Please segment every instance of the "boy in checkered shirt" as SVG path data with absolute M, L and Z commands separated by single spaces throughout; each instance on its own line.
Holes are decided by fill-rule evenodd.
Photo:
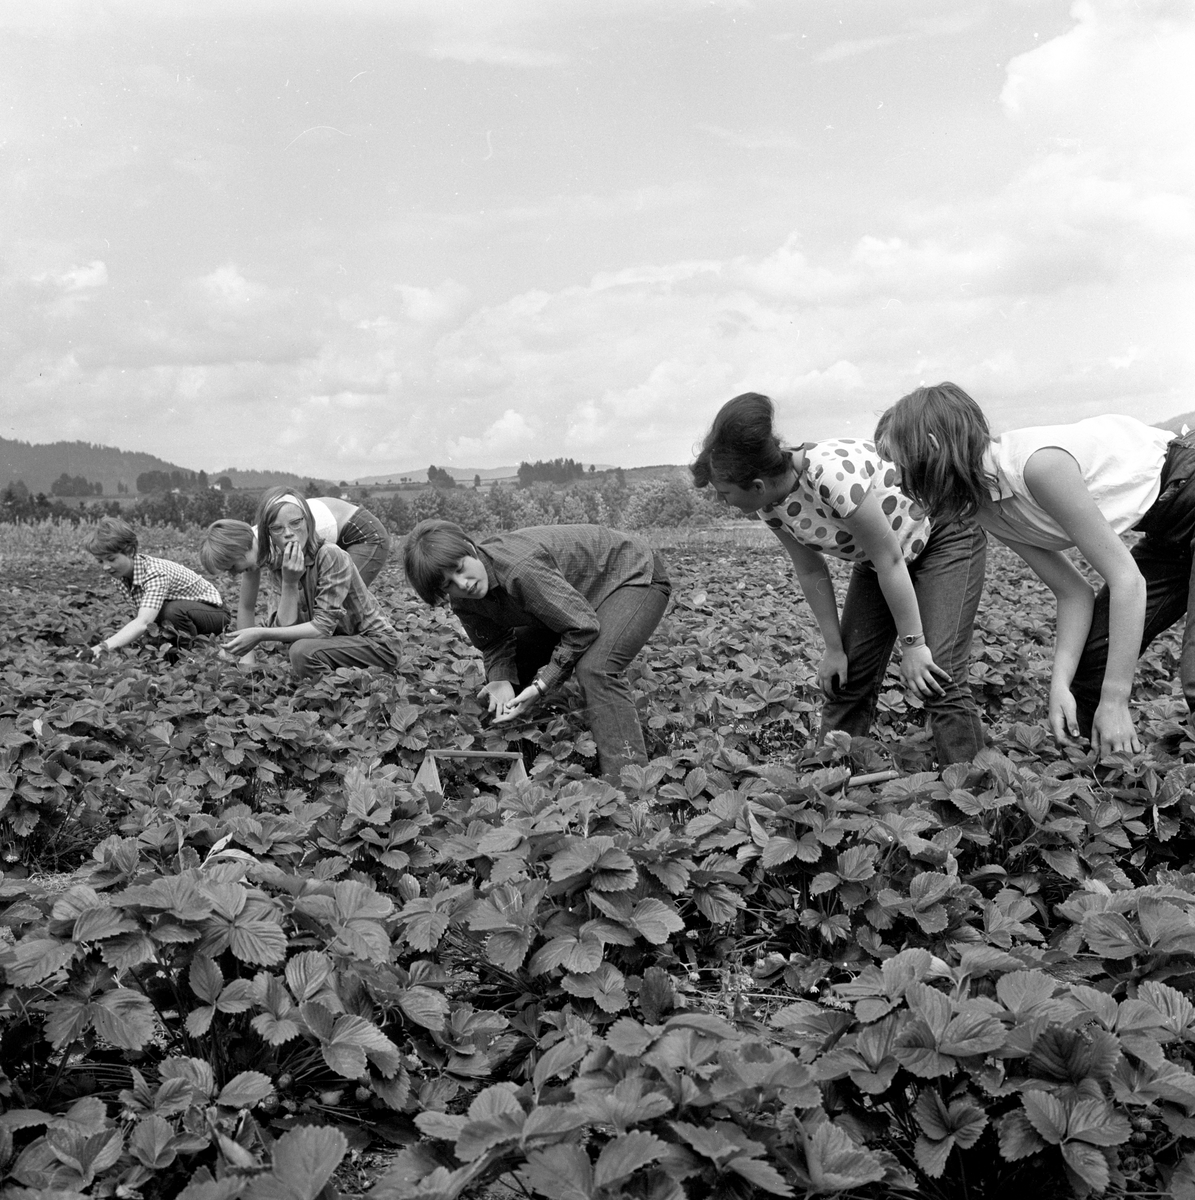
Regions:
M 104 653 L 130 644 L 142 636 L 151 622 L 157 621 L 168 634 L 191 636 L 223 633 L 231 618 L 217 589 L 195 572 L 177 563 L 139 553 L 136 533 L 131 525 L 122 519 L 109 517 L 102 519 L 86 547 L 96 558 L 102 570 L 120 580 L 137 608 L 136 615 L 127 624 L 91 649 L 96 660 Z

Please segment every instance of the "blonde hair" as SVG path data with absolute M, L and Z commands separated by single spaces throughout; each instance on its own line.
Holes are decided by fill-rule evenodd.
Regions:
M 201 564 L 208 573 L 213 574 L 223 571 L 231 571 L 242 564 L 245 556 L 255 547 L 254 527 L 244 521 L 224 518 L 214 521 L 208 527 L 199 546 L 198 555 Z
M 86 544 L 87 550 L 97 557 L 110 554 L 122 554 L 130 557 L 136 555 L 138 548 L 138 539 L 133 527 L 126 521 L 120 518 L 104 517 L 99 522 L 97 528 Z

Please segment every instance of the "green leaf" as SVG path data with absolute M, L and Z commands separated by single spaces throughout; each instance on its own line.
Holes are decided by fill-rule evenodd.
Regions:
M 788 861 L 800 851 L 800 843 L 789 838 L 780 836 L 771 836 L 763 848 L 761 856 L 761 862 L 765 869 L 771 869 Z
M 636 1131 L 615 1138 L 604 1146 L 594 1166 L 594 1185 L 599 1188 L 612 1186 L 631 1176 L 634 1172 L 659 1159 L 667 1150 L 667 1144 L 650 1133 Z
M 285 973 L 287 984 L 296 1001 L 300 1003 L 315 999 L 333 970 L 333 964 L 326 954 L 314 951 L 306 951 L 291 958 L 286 964 Z
M 285 932 L 277 921 L 259 918 L 239 921 L 232 926 L 229 947 L 237 958 L 245 962 L 267 966 L 283 962 L 286 958 L 287 940 Z
M 590 1045 L 587 1040 L 581 1039 L 565 1038 L 546 1050 L 540 1057 L 534 1069 L 532 1080 L 537 1093 L 541 1091 L 544 1085 L 549 1079 L 561 1075 L 581 1060 L 589 1051 Z
M 533 1191 L 549 1200 L 592 1200 L 594 1188 L 592 1166 L 584 1150 L 576 1146 L 558 1145 L 530 1153 L 525 1163 L 516 1172 L 520 1180 Z
M 255 1177 L 244 1200 L 316 1200 L 340 1164 L 347 1150 L 347 1140 L 343 1132 L 331 1126 L 306 1125 L 290 1130 L 274 1143 L 272 1168 L 269 1175 Z
M 437 1032 L 444 1030 L 449 1008 L 448 1000 L 439 992 L 422 986 L 412 986 L 398 993 L 397 1002 L 405 1015 L 411 1020 L 424 1028 Z
M 1078 1100 L 1068 1114 L 1066 1129 L 1067 1138 L 1099 1146 L 1110 1146 L 1122 1144 L 1128 1141 L 1132 1130 L 1128 1120 L 1123 1114 L 1114 1110 L 1103 1098 Z
M 578 997 L 591 998 L 604 1012 L 620 1012 L 629 1006 L 629 999 L 625 990 L 625 979 L 621 972 L 608 963 L 603 962 L 596 970 L 582 974 L 566 974 L 561 981 L 562 989 Z
M 1051 1005 L 1053 995 L 1057 985 L 1056 981 L 1040 970 L 1019 970 L 1005 973 L 996 981 L 996 992 L 998 1000 L 1015 1016 L 1021 1018 L 1043 1010 L 1052 1010 Z
M 269 1077 L 262 1073 L 254 1071 L 245 1071 L 240 1073 L 227 1083 L 216 1098 L 216 1103 L 226 1107 L 239 1108 L 251 1108 L 273 1092 L 273 1086 Z
M 145 1167 L 151 1170 L 161 1170 L 169 1166 L 176 1158 L 176 1152 L 169 1146 L 174 1134 L 172 1125 L 160 1116 L 153 1114 L 140 1119 L 128 1141 L 128 1148 Z
M 999 1146 L 1002 1157 L 1008 1161 L 1017 1161 L 1045 1149 L 1046 1144 L 1038 1135 L 1023 1110 L 1018 1110 L 1006 1115 L 1001 1121 L 999 1127 Z
M 150 1002 L 142 993 L 123 988 L 118 988 L 93 997 L 89 1005 L 90 1015 L 96 1030 L 104 1039 L 123 1049 L 139 1050 L 153 1038 L 155 1013 Z
M 1025 1116 L 1034 1129 L 1045 1141 L 1055 1145 L 1061 1144 L 1066 1135 L 1067 1125 L 1067 1113 L 1064 1104 L 1051 1094 L 1043 1091 L 1032 1091 L 1026 1093 L 1023 1098 Z
M 207 955 L 197 955 L 193 960 L 190 968 L 189 979 L 192 992 L 207 1004 L 214 1005 L 224 985 L 223 975 L 218 965 Z
M 842 1191 L 882 1180 L 886 1172 L 883 1158 L 859 1146 L 837 1125 L 827 1119 L 819 1124 L 806 1142 L 806 1166 L 812 1183 L 816 1191 Z
M 1090 915 L 1083 921 L 1082 928 L 1083 935 L 1092 951 L 1101 958 L 1118 960 L 1131 957 L 1143 951 L 1145 947 L 1138 935 L 1125 917 L 1118 913 L 1104 912 Z
M 671 934 L 682 931 L 685 927 L 684 921 L 672 906 L 656 899 L 648 898 L 636 903 L 629 917 L 630 924 L 650 943 L 660 945 L 666 942 Z
M 1110 1179 L 1109 1164 L 1104 1156 L 1096 1147 L 1080 1142 L 1067 1142 L 1062 1147 L 1062 1154 L 1065 1164 L 1090 1187 L 1098 1192 L 1103 1192 L 1108 1186 Z
M 944 1172 L 949 1155 L 955 1144 L 954 1137 L 948 1135 L 945 1139 L 932 1141 L 924 1136 L 918 1137 L 914 1147 L 914 1152 L 917 1163 L 926 1174 L 932 1178 L 939 1178 Z
M 489 962 L 507 971 L 514 972 L 520 968 L 531 946 L 532 932 L 528 928 L 518 930 L 504 930 L 492 934 L 486 939 L 485 948 L 487 958 Z
M 299 1026 L 294 1020 L 285 1017 L 279 1018 L 270 1013 L 261 1013 L 254 1016 L 251 1021 L 252 1028 L 269 1044 L 275 1046 L 281 1045 L 299 1035 L 301 1031 Z
M 73 942 L 46 938 L 20 942 L 10 951 L 6 968 L 8 983 L 15 986 L 32 986 L 42 982 L 69 964 L 76 954 L 77 948 Z
M 759 1158 L 741 1156 L 730 1160 L 726 1168 L 746 1179 L 756 1187 L 772 1194 L 786 1197 L 794 1195 L 792 1189 L 774 1167 Z
M 843 881 L 854 882 L 862 882 L 873 877 L 876 873 L 875 864 L 878 848 L 873 845 L 857 845 L 851 847 L 839 855 L 837 861 L 838 869 L 837 874 Z

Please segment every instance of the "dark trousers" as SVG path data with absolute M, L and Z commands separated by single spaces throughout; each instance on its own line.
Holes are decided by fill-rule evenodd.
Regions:
M 973 625 L 983 585 L 987 545 L 985 532 L 972 522 L 935 526 L 924 552 L 908 566 L 919 607 L 926 641 L 936 664 L 950 673 L 950 680 L 940 680 L 944 693 L 924 700 L 940 765 L 972 759 L 985 744 L 984 728 L 968 682 Z M 879 692 L 896 639 L 896 626 L 871 563 L 857 563 L 852 572 L 840 619 L 844 650 L 848 660 L 848 679 L 835 700 L 827 700 L 822 709 L 821 739 L 831 730 L 841 730 L 855 736 L 867 736 L 874 716 Z
M 1176 543 L 1146 536 L 1130 551 L 1146 583 L 1146 608 L 1141 651 L 1186 613 L 1187 619 L 1181 648 L 1180 677 L 1188 708 L 1195 711 L 1195 628 L 1192 590 L 1195 584 L 1192 578 L 1193 553 L 1192 543 Z M 1091 626 L 1072 684 L 1081 734 L 1089 738 L 1095 711 L 1099 704 L 1109 648 L 1110 595 L 1106 584 L 1097 595 Z
M 1186 613 L 1180 661 L 1180 679 L 1188 708 L 1195 712 L 1195 581 L 1193 574 L 1195 538 L 1195 434 L 1180 435 L 1171 442 L 1161 476 L 1161 495 L 1136 526 L 1146 534 L 1130 551 L 1146 583 L 1146 604 L 1141 651 Z M 1080 731 L 1089 738 L 1094 716 L 1100 700 L 1109 647 L 1110 594 L 1106 584 L 1097 594 L 1091 625 L 1072 683 Z
M 390 551 L 390 536 L 381 520 L 367 509 L 359 507 L 340 530 L 337 545 L 348 553 L 364 583 L 369 586 L 385 564 Z
M 306 638 L 290 643 L 289 655 L 293 673 L 296 679 L 308 679 L 324 671 L 341 667 L 379 668 L 391 672 L 397 669 L 398 661 L 397 648 L 393 643 L 372 637 L 345 634 L 326 638 Z
M 622 765 L 647 762 L 644 736 L 625 671 L 656 628 L 666 609 L 671 590 L 661 559 L 657 555 L 654 581 L 649 585 L 627 585 L 614 590 L 595 610 L 601 626 L 598 636 L 577 662 L 573 674 L 581 689 L 586 707 L 586 718 L 597 747 L 599 766 L 602 775 L 617 786 Z M 517 647 L 516 656 L 520 690 L 529 686 L 539 668 L 548 661 L 560 638 L 541 626 L 516 628 Z
M 191 637 L 224 633 L 231 620 L 231 613 L 223 607 L 197 600 L 174 599 L 164 602 L 156 618 L 157 622 L 169 636 Z

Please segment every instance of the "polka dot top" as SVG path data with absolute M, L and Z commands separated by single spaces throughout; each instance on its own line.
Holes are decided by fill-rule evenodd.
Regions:
M 849 561 L 867 561 L 867 554 L 856 544 L 843 519 L 852 515 L 870 489 L 874 488 L 908 563 L 919 557 L 929 540 L 931 525 L 927 514 L 897 488 L 895 467 L 878 455 L 873 442 L 849 437 L 804 444 L 805 463 L 790 494 L 781 501 L 759 509 L 759 515 L 773 531 L 784 529 L 803 545 Z

